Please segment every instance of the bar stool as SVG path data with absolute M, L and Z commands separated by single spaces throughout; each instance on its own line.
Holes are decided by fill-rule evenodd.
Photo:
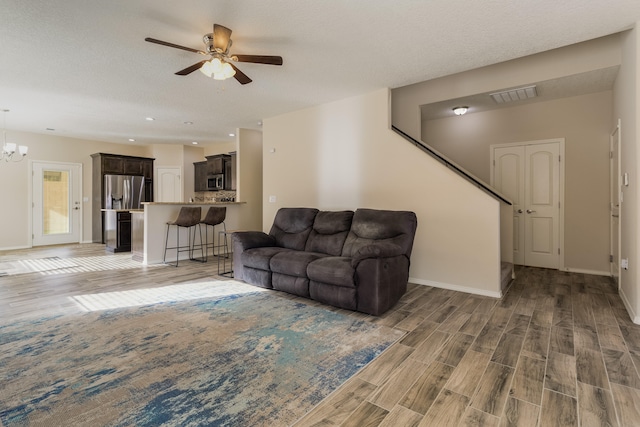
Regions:
M 218 245 L 225 248 L 224 257 L 218 256 L 217 271 L 217 275 L 222 276 L 234 278 L 233 269 L 233 260 L 231 259 L 229 268 L 227 271 L 226 262 L 226 258 L 233 258 L 233 245 L 226 242 L 230 239 L 234 232 L 242 231 L 240 230 L 226 230 L 226 226 L 225 229 L 218 232 L 218 243 L 222 238 L 224 241 L 224 245 Z M 223 258 L 222 263 L 222 269 L 220 262 L 221 258 Z
M 223 248 L 225 257 L 228 251 L 226 238 L 223 245 L 220 242 L 220 238 L 218 238 L 218 245 L 215 244 L 215 226 L 221 224 L 226 232 L 226 225 L 224 221 L 226 217 L 226 207 L 210 207 L 204 219 L 199 223 L 205 225 L 204 261 L 206 262 L 208 257 L 209 248 L 212 248 L 212 254 L 216 257 L 216 248 L 219 257 L 221 253 L 221 248 Z M 208 226 L 212 226 L 212 243 L 208 242 Z
M 200 225 L 201 211 L 201 207 L 182 207 L 175 221 L 168 221 L 166 224 L 166 230 L 165 248 L 163 258 L 163 263 L 166 263 L 166 255 L 168 249 L 176 249 L 176 261 L 175 266 L 178 267 L 179 256 L 179 252 L 189 251 L 189 259 L 193 260 L 194 258 L 193 254 L 195 245 L 195 241 L 196 231 L 195 226 L 197 226 L 200 231 L 200 249 L 202 254 L 202 238 Z M 168 247 L 169 231 L 171 226 L 176 226 L 176 247 Z M 180 246 L 180 228 L 187 228 L 188 234 L 188 246 Z M 192 242 L 191 231 L 193 228 L 193 240 Z

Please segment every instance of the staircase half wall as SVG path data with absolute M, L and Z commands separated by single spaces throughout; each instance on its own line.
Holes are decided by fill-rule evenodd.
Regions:
M 409 142 L 390 129 L 390 91 L 386 88 L 362 95 L 265 119 L 263 123 L 263 224 L 271 225 L 279 207 L 310 206 L 328 210 L 355 209 L 361 207 L 415 211 L 418 218 L 418 226 L 411 261 L 410 282 L 496 297 L 502 296 L 501 279 L 502 243 L 507 225 L 501 223 L 503 204 Z

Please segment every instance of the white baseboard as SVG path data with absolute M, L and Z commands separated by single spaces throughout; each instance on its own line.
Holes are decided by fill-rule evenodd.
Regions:
M 14 247 L 0 247 L 0 251 L 8 251 L 13 250 L 28 249 L 32 247 L 30 246 L 18 246 Z
M 564 271 L 574 273 L 578 273 L 585 274 L 603 276 L 611 276 L 611 273 L 608 271 L 590 270 L 586 269 L 582 269 L 566 267 L 561 270 Z
M 429 286 L 462 292 L 478 295 L 491 297 L 496 298 L 502 298 L 502 292 L 500 291 L 495 292 L 491 291 L 474 288 L 463 286 L 432 281 L 421 279 L 413 278 L 409 277 L 409 282 L 421 285 Z
M 619 290 L 619 295 L 621 298 L 623 302 L 628 313 L 634 324 L 640 324 L 640 316 L 638 316 L 635 312 L 626 295 L 622 289 Z

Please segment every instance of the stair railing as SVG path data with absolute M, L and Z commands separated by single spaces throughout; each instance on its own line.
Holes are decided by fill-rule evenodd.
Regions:
M 422 142 L 412 137 L 398 128 L 392 125 L 392 129 L 401 136 L 422 150 L 436 159 L 473 184 L 493 197 L 509 205 L 514 205 L 511 201 L 483 182 L 449 160 L 444 156 Z

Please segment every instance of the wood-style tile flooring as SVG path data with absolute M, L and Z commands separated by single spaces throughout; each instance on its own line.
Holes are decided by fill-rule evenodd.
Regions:
M 301 419 L 295 426 L 578 426 L 640 426 L 640 326 L 632 323 L 610 278 L 533 268 L 518 268 L 516 279 L 501 300 L 413 284 L 397 306 L 379 318 L 343 310 L 336 311 L 405 331 L 405 336 Z M 215 263 L 184 262 L 178 267 L 145 267 L 117 270 L 103 270 L 58 274 L 31 273 L 0 278 L 0 323 L 26 317 L 80 311 L 69 297 L 78 294 L 119 291 L 171 285 L 215 277 Z M 104 245 L 82 244 L 0 252 L 0 261 L 57 256 L 64 259 L 78 257 L 97 257 L 107 262 L 113 256 L 104 251 Z

